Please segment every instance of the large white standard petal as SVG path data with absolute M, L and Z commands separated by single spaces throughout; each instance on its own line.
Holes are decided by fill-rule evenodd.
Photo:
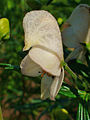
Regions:
M 51 74 L 51 75 L 58 76 L 60 75 L 61 68 L 60 67 L 60 62 L 61 62 L 59 58 L 54 54 L 53 53 L 48 51 L 45 49 L 37 47 L 33 47 L 29 52 L 29 55 L 32 60 L 39 65 L 40 65 L 43 70 Z
M 62 32 L 63 43 L 68 47 L 71 48 L 75 48 L 80 47 L 80 43 L 85 43 L 88 32 L 90 25 L 90 8 L 89 6 L 84 4 L 80 4 L 80 5 L 76 7 L 74 11 L 72 13 L 68 20 L 67 20 L 65 24 L 67 24 L 67 27 L 65 28 L 64 29 Z
M 22 74 L 33 77 L 39 76 L 42 72 L 42 70 L 40 66 L 30 59 L 29 54 L 25 56 L 23 60 L 22 60 L 20 65 L 21 71 Z
M 49 49 L 55 52 L 60 58 L 61 59 L 63 59 L 63 53 L 62 42 L 61 35 L 57 22 L 53 16 L 48 12 L 43 10 L 39 10 L 41 11 L 34 11 L 28 12 L 25 16 L 23 20 L 23 26 L 25 34 L 25 45 L 24 50 L 28 50 L 31 47 L 39 45 Z

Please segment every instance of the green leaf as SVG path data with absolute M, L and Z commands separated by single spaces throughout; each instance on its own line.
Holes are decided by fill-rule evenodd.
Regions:
M 81 98 L 86 101 L 90 100 L 90 93 L 85 92 L 87 91 L 78 90 L 78 93 Z M 86 99 L 85 100 L 85 98 L 86 98 Z
M 77 114 L 77 119 L 75 120 L 90 120 L 88 110 L 86 105 L 84 104 L 79 103 Z
M 0 67 L 4 68 L 5 69 L 9 69 L 20 70 L 20 67 L 18 66 L 5 63 L 0 63 Z
M 77 97 L 75 96 L 77 95 L 73 94 L 73 92 L 71 92 L 70 88 L 66 86 L 62 86 L 59 93 L 68 97 L 75 98 Z
M 77 114 L 77 119 L 75 120 L 83 120 L 83 107 L 81 103 L 79 103 Z
M 79 103 L 77 114 L 77 120 L 81 120 L 80 119 L 81 112 L 80 105 Z
M 86 108 L 84 106 L 84 120 L 90 120 L 89 118 L 89 114 Z

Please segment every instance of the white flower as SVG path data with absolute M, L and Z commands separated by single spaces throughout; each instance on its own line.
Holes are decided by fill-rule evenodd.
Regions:
M 26 14 L 23 20 L 23 24 L 25 35 L 25 46 L 23 50 L 29 50 L 29 52 L 22 61 L 20 66 L 22 74 L 34 77 L 38 76 L 44 73 L 43 72 L 44 70 L 47 74 L 44 75 L 41 81 L 41 98 L 44 99 L 48 98 L 48 97 L 53 100 L 57 94 L 63 81 L 64 77 L 64 70 L 62 66 L 61 65 L 61 61 L 63 61 L 63 52 L 61 34 L 58 25 L 55 19 L 49 12 L 43 10 L 40 10 L 36 11 L 32 11 Z M 54 78 L 52 77 L 53 75 L 54 77 Z M 49 74 L 50 76 L 47 75 Z
M 67 57 L 66 61 L 70 61 L 68 60 L 79 57 L 82 61 L 84 58 L 84 53 L 85 55 L 84 47 L 80 44 L 83 43 L 90 43 L 90 7 L 88 5 L 84 4 L 81 4 L 74 9 L 76 10 L 74 10 L 69 18 L 63 26 L 62 37 L 64 45 L 69 48 L 74 48 L 74 51 Z

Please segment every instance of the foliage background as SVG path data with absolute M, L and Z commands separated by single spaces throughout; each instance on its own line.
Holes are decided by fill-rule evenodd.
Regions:
M 79 102 L 79 97 L 77 100 L 75 96 L 72 91 L 71 93 L 70 87 L 72 90 L 72 84 L 68 80 L 68 79 L 72 79 L 67 73 L 65 74 L 69 76 L 64 78 L 66 82 L 63 83 L 63 86 L 66 86 L 67 88 L 62 87 L 61 92 L 56 98 L 56 99 L 55 103 L 49 100 L 41 101 L 40 96 L 40 77 L 36 78 L 32 78 L 24 76 L 19 72 L 18 71 L 7 69 L 9 70 L 4 70 L 2 67 L 0 70 L 0 104 L 1 102 L 3 112 L 4 120 L 13 120 L 11 119 L 18 120 L 36 120 L 40 118 L 40 120 L 58 120 L 76 120 L 76 116 Z M 0 62 L 7 63 L 15 65 L 19 65 L 22 58 L 22 52 L 21 52 L 24 45 L 24 34 L 22 24 L 23 18 L 25 14 L 29 11 L 33 10 L 40 9 L 48 10 L 57 20 L 60 27 L 66 20 L 70 15 L 75 7 L 79 4 L 81 4 L 81 3 L 90 5 L 90 0 L 3 0 L 1 1 L 0 2 L 0 18 L 8 18 L 10 23 L 10 31 L 11 36 L 9 40 L 4 40 L 2 44 L 0 44 Z M 72 69 L 76 72 L 75 70 L 79 64 L 75 61 L 71 61 L 69 64 Z M 89 91 L 89 89 L 85 90 L 84 87 L 79 86 L 80 90 L 87 91 Z M 88 77 L 88 83 L 90 79 L 90 73 L 87 73 Z M 79 69 L 82 70 L 87 66 L 80 65 L 83 66 Z M 63 89 L 70 92 L 66 94 L 66 92 L 64 93 Z M 74 66 L 75 64 L 76 68 L 74 70 Z M 88 107 L 90 105 L 89 101 L 88 103 Z M 76 74 L 80 74 L 80 70 L 79 72 Z M 90 54 L 88 53 L 87 57 Z M 73 89 L 74 93 L 76 92 Z M 70 64 L 73 63 L 72 65 Z

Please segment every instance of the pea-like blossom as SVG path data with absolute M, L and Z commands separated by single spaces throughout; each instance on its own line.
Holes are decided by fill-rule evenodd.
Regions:
M 68 60 L 73 59 L 75 58 L 76 60 L 76 58 L 81 60 L 84 61 L 85 59 L 85 50 L 82 44 L 83 43 L 90 43 L 90 6 L 89 6 L 85 4 L 81 4 L 77 6 L 74 10 L 71 15 L 67 20 L 62 27 L 63 31 L 62 32 L 62 37 L 64 45 L 69 48 L 74 48 L 74 51 L 67 57 L 66 61 L 70 61 Z
M 56 20 L 49 12 L 42 10 L 35 10 L 37 11 L 32 11 L 27 13 L 24 18 L 23 21 L 23 25 L 25 36 L 25 45 L 23 49 L 24 51 L 29 50 L 28 54 L 25 56 L 20 65 L 22 74 L 32 77 L 36 77 L 40 75 L 42 76 L 41 83 L 41 98 L 44 99 L 49 98 L 52 100 L 54 100 L 59 91 L 63 81 L 64 77 L 64 70 L 61 64 L 64 58 L 63 57 L 63 53 L 62 40 L 60 30 Z

